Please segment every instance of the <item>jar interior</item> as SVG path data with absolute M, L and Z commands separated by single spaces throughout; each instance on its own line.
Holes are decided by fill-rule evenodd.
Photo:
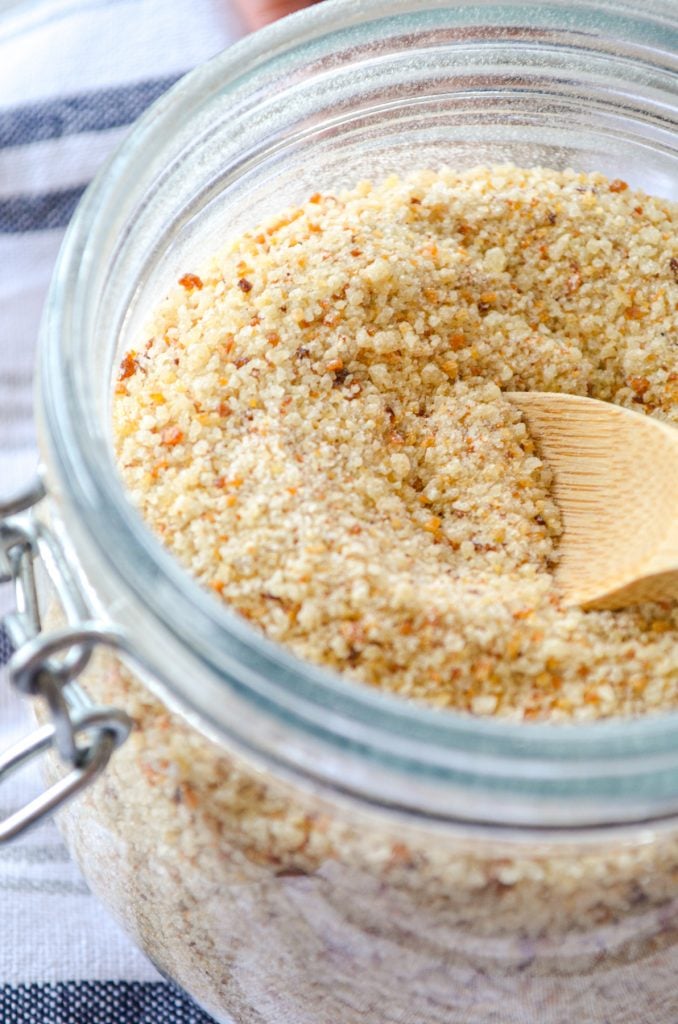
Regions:
M 186 268 L 198 268 L 231 239 L 317 191 L 336 191 L 366 179 L 378 182 L 392 173 L 403 177 L 414 170 L 447 166 L 459 171 L 482 165 L 508 164 L 601 172 L 651 194 L 673 199 L 678 196 L 678 154 L 674 131 L 658 98 L 659 75 L 608 53 L 575 52 L 564 42 L 536 32 L 530 40 L 515 39 L 515 30 L 484 30 L 476 40 L 452 31 L 385 39 L 379 53 L 354 47 L 311 64 L 272 95 L 257 95 L 255 108 L 240 109 L 237 92 L 224 88 L 195 114 L 195 133 L 183 129 L 184 143 L 173 147 L 172 161 L 153 184 L 116 259 L 116 277 L 134 283 L 135 291 L 116 301 L 110 368 L 142 332 L 149 312 Z
M 675 29 L 630 15 L 630 6 L 575 4 L 572 16 L 561 4 L 446 6 L 399 0 L 390 16 L 371 20 L 358 3 L 320 5 L 304 23 L 305 31 L 278 25 L 261 44 L 245 44 L 193 73 L 153 107 L 86 197 L 63 253 L 50 315 L 59 323 L 59 358 L 65 367 L 62 391 L 50 384 L 46 416 L 63 452 L 84 432 L 89 436 L 85 464 L 60 471 L 82 494 L 92 516 L 92 551 L 99 543 L 94 536 L 110 535 L 117 572 L 137 576 L 136 595 L 158 607 L 158 627 L 169 645 L 183 629 L 187 602 L 205 614 L 190 638 L 200 658 L 202 687 L 189 687 L 197 663 L 176 646 L 175 672 L 182 699 L 224 731 L 232 711 L 223 695 L 223 682 L 255 672 L 258 693 L 273 701 L 276 680 L 318 705 L 306 714 L 314 726 L 352 705 L 345 734 L 356 732 L 355 686 L 346 684 L 346 696 L 324 675 L 272 651 L 243 624 L 215 631 L 217 601 L 184 585 L 183 575 L 149 534 L 136 552 L 127 553 L 127 526 L 142 529 L 131 509 L 125 512 L 112 452 L 110 417 L 112 382 L 123 351 L 140 343 L 149 313 L 183 272 L 198 272 L 209 256 L 262 219 L 311 195 L 418 169 L 508 163 L 601 172 L 657 195 L 678 199 L 678 144 L 670 95 L 675 93 Z M 382 729 L 390 716 L 403 737 L 428 731 L 455 748 L 450 772 L 469 773 L 469 762 L 454 760 L 459 747 L 488 755 L 487 774 L 499 790 L 508 780 L 525 794 L 526 804 L 514 819 L 545 820 L 545 806 L 535 804 L 533 789 L 549 796 L 570 784 L 576 808 L 553 808 L 553 821 L 598 820 L 600 800 L 619 792 L 626 769 L 619 761 L 601 766 L 599 791 L 576 765 L 566 783 L 559 758 L 579 749 L 580 735 L 544 740 L 548 727 L 530 727 L 550 770 L 526 763 L 508 772 L 501 756 L 531 758 L 530 744 L 518 730 L 489 723 L 435 723 L 430 713 L 369 694 L 359 700 L 369 718 L 379 708 Z M 629 804 L 616 812 L 623 821 L 645 813 L 650 772 L 661 778 L 656 805 L 663 813 L 678 793 L 678 774 L 666 755 L 676 747 L 671 724 L 656 726 L 644 768 L 649 777 L 639 784 L 637 766 L 628 768 Z M 590 732 L 589 754 L 642 754 L 630 723 L 609 728 L 607 746 Z M 307 742 L 292 751 L 272 730 L 266 740 L 297 762 L 313 763 L 315 755 Z M 134 619 L 133 601 L 123 598 L 119 579 L 108 600 L 120 619 Z M 421 755 L 422 772 L 442 783 L 447 776 L 431 754 Z M 327 767 L 330 776 L 348 778 L 353 769 L 339 757 Z M 484 808 L 492 821 L 501 816 L 501 796 Z M 42 369 L 43 382 L 50 377 L 54 356 L 46 349 Z M 153 668 L 150 632 L 138 641 Z M 477 812 L 475 794 L 464 794 L 465 814 Z M 440 808 L 452 803 L 451 787 L 439 800 Z M 76 289 L 69 302 L 62 301 L 65 287 Z M 71 423 L 64 428 L 64 407 L 70 409 Z M 429 798 L 411 789 L 417 804 Z

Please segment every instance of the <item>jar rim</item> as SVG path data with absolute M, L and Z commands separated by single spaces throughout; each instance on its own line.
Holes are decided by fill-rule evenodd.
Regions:
M 78 331 L 81 346 L 88 343 L 82 311 L 87 302 L 99 242 L 121 226 L 114 213 L 125 190 L 139 187 L 140 157 L 213 94 L 249 79 L 252 96 L 261 75 L 335 36 L 375 32 L 374 26 L 427 14 L 461 25 L 525 24 L 621 41 L 626 55 L 641 52 L 678 86 L 678 18 L 673 0 L 658 0 L 640 15 L 633 0 L 527 0 L 512 4 L 483 0 L 471 5 L 430 0 L 393 0 L 386 15 L 379 0 L 327 0 L 242 41 L 185 77 L 146 113 L 87 192 L 70 225 L 58 261 L 43 320 L 39 365 L 39 434 L 49 482 L 78 558 L 108 591 L 110 608 L 120 610 L 150 684 L 174 708 L 215 738 L 225 738 L 279 768 L 378 803 L 431 816 L 487 821 L 497 824 L 557 827 L 646 820 L 678 813 L 678 712 L 635 720 L 614 719 L 573 724 L 515 723 L 438 711 L 376 691 L 309 664 L 266 639 L 200 588 L 140 523 L 111 467 L 111 454 L 92 420 L 93 413 L 76 360 Z M 158 644 L 177 655 L 171 668 L 153 650 Z M 250 728 L 233 720 L 245 712 Z M 144 629 L 133 628 L 142 608 Z M 371 766 L 368 780 L 356 765 Z M 407 801 L 398 787 L 408 779 Z M 185 623 L 190 620 L 191 636 L 181 635 Z

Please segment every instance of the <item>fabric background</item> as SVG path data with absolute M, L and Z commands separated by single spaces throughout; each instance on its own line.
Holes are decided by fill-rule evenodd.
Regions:
M 234 41 L 243 30 L 226 0 L 0 0 L 0 495 L 9 496 L 30 476 L 36 460 L 32 415 L 32 380 L 35 344 L 42 304 L 63 232 L 84 188 L 139 114 L 186 71 Z M 52 823 L 46 823 L 13 844 L 0 847 L 0 1023 L 5 1024 L 205 1024 L 209 1019 L 160 977 L 91 895 Z M 4 749 L 31 729 L 22 705 L 10 690 L 4 670 L 0 668 L 0 749 Z M 36 771 L 28 769 L 0 786 L 0 817 L 21 805 L 41 787 Z M 10 647 L 0 631 L 0 666 L 7 660 Z M 8 607 L 7 587 L 0 589 L 0 616 Z

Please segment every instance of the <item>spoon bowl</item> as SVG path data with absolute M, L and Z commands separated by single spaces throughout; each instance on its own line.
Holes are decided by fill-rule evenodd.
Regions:
M 616 609 L 648 600 L 673 601 L 678 599 L 678 429 L 657 419 L 602 401 L 561 393 L 516 392 L 506 395 L 522 412 L 527 426 L 554 475 L 553 493 L 563 519 L 556 579 L 566 605 L 578 605 L 588 608 Z

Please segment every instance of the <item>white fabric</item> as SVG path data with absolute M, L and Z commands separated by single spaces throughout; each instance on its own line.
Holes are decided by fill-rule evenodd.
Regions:
M 0 114 L 19 105 L 177 74 L 220 51 L 242 32 L 227 0 L 46 0 L 9 4 L 0 0 Z M 108 979 L 153 980 L 159 976 L 90 894 L 67 854 L 53 823 L 39 827 L 14 844 L 0 847 L 0 984 Z M 41 307 L 63 230 L 0 235 L 0 494 L 12 493 L 21 479 L 29 477 L 36 458 L 31 419 L 32 366 Z M 86 183 L 126 130 L 116 128 L 0 150 L 0 199 L 74 187 Z M 0 750 L 31 728 L 21 702 L 10 692 L 4 671 L 0 669 Z M 0 815 L 22 804 L 41 784 L 33 768 L 0 785 Z M 8 599 L 0 594 L 0 612 Z
M 124 136 L 128 129 L 124 127 L 108 131 L 84 133 L 0 150 L 0 199 L 16 194 L 19 183 L 22 195 L 37 195 L 49 189 L 63 189 L 85 185 L 89 182 L 114 147 Z
M 183 71 L 208 58 L 234 40 L 239 33 L 239 23 L 227 0 L 41 0 L 33 0 L 10 7 L 0 28 L 2 56 L 0 63 L 0 95 L 3 105 L 20 104 L 71 92 L 84 92 L 99 88 Z
M 89 892 L 77 868 L 70 860 L 54 824 L 50 822 L 35 829 L 13 844 L 0 846 L 0 905 L 2 909 L 2 937 L 0 943 L 0 984 L 93 980 L 158 980 L 158 974 L 148 960 L 134 947 L 121 930 Z M 30 727 L 22 708 L 11 697 L 3 677 L 0 681 L 0 735 L 3 748 L 14 739 L 19 739 Z M 0 815 L 18 806 L 41 787 L 37 769 L 30 769 L 4 784 L 0 796 Z

